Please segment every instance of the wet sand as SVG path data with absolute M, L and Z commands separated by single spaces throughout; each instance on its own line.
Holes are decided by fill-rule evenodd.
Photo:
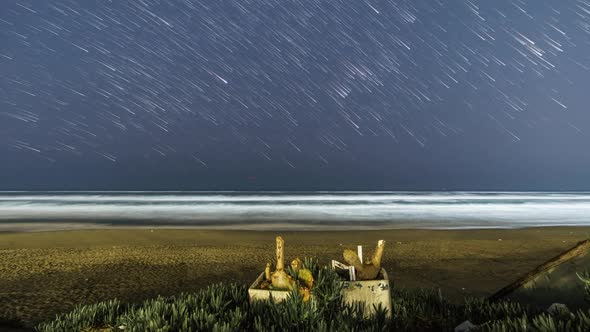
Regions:
M 86 304 L 114 298 L 132 302 L 161 295 L 170 295 L 199 289 L 213 282 L 230 281 L 250 284 L 274 256 L 274 238 L 278 232 L 259 231 L 135 229 L 109 229 L 16 233 L 0 233 L 0 315 L 7 310 L 14 312 L 30 325 L 70 310 L 77 304 Z M 590 236 L 590 227 L 556 227 L 509 230 L 494 229 L 484 230 L 396 230 L 374 231 L 298 231 L 280 232 L 285 240 L 286 259 L 290 260 L 296 257 L 316 257 L 326 265 L 330 259 L 340 260 L 344 248 L 355 249 L 357 244 L 364 244 L 365 254 L 370 254 L 378 238 L 387 240 L 383 262 L 395 287 L 439 287 L 445 296 L 457 300 L 465 296 L 487 296 L 543 262 Z

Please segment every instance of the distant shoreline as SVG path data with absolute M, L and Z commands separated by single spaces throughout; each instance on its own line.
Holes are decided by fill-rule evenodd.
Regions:
M 394 194 L 399 193 L 486 193 L 484 194 L 493 193 L 503 194 L 516 193 L 552 193 L 567 194 L 590 193 L 590 189 L 586 190 L 458 190 L 433 189 L 435 190 L 314 190 L 221 190 L 0 190 L 0 194 L 9 194 L 30 193 L 34 194 L 51 193 L 67 194 L 68 193 L 108 193 L 112 194 L 137 193 L 143 193 L 164 194 L 168 193 L 179 194 L 208 194 L 215 193 L 238 194 L 263 194 L 267 193 L 296 194 L 308 193 L 317 194 L 327 194 L 331 193 L 340 194 L 352 193 L 350 194 L 367 193 L 390 193 Z
M 363 231 L 393 231 L 397 230 L 410 231 L 428 230 L 437 231 L 499 230 L 513 230 L 559 228 L 585 228 L 590 226 L 577 224 L 538 224 L 509 226 L 505 225 L 477 226 L 441 226 L 424 224 L 419 226 L 411 222 L 405 222 L 397 224 L 377 225 L 359 224 L 355 224 L 354 221 L 342 223 L 337 225 L 315 224 L 313 222 L 288 224 L 288 222 L 274 223 L 261 222 L 257 223 L 230 223 L 226 222 L 220 223 L 216 221 L 204 222 L 199 225 L 187 223 L 172 223 L 164 222 L 153 224 L 144 221 L 94 222 L 58 222 L 48 221 L 44 222 L 16 221 L 0 221 L 0 234 L 7 233 L 50 232 L 97 230 L 185 230 L 228 231 L 295 232 L 328 232 L 335 231 L 340 232 Z

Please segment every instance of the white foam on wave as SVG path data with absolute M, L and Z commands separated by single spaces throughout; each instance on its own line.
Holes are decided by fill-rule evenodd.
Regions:
M 355 194 L 330 193 L 312 194 L 289 194 L 285 193 L 269 194 L 252 193 L 247 195 L 218 193 L 194 194 L 106 194 L 60 194 L 56 193 L 38 194 L 25 193 L 0 195 L 0 220 L 71 220 L 91 222 L 96 220 L 117 221 L 129 220 L 151 222 L 180 221 L 187 225 L 199 225 L 205 222 L 218 221 L 220 226 L 235 224 L 242 228 L 250 222 L 286 222 L 290 225 L 307 224 L 349 227 L 376 224 L 383 228 L 409 224 L 417 228 L 423 227 L 454 228 L 513 227 L 553 225 L 590 225 L 590 193 L 479 193 L 453 192 L 419 193 L 404 192 L 368 193 L 364 192 Z

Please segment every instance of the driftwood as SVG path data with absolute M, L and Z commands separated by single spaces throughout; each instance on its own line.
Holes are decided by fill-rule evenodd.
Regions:
M 345 261 L 350 265 L 354 266 L 356 274 L 357 280 L 371 280 L 375 279 L 378 275 L 381 268 L 381 261 L 383 253 L 385 242 L 384 240 L 379 240 L 378 242 L 372 258 L 367 260 L 363 263 L 357 253 L 352 250 L 344 250 L 343 256 Z
M 276 270 L 271 273 L 270 270 L 270 263 L 267 263 L 265 270 L 265 277 L 268 281 L 270 278 L 270 284 L 273 288 L 281 290 L 290 290 L 297 289 L 302 296 L 305 303 L 310 299 L 311 294 L 310 290 L 313 284 L 313 277 L 311 271 L 308 269 L 304 268 L 304 262 L 299 258 L 294 259 L 291 263 L 291 268 L 296 274 L 296 280 L 285 271 L 284 260 L 284 239 L 280 236 L 276 236 Z
M 265 269 L 265 279 L 267 280 L 271 280 L 271 275 L 270 268 L 271 264 L 269 263 L 267 263 Z
M 578 256 L 590 250 L 590 240 L 586 240 L 580 242 L 573 247 L 558 255 L 552 258 L 505 287 L 501 289 L 487 299 L 491 301 L 496 301 L 508 295 L 543 273 L 548 271 L 560 265 L 565 262 Z
M 275 272 L 272 273 L 271 278 L 272 286 L 276 288 L 283 289 L 293 289 L 294 283 L 293 279 L 284 271 L 284 241 L 281 236 L 276 236 L 276 259 L 277 259 Z

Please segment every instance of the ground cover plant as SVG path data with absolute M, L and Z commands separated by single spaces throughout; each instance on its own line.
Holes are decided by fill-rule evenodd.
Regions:
M 368 319 L 363 318 L 363 309 L 359 306 L 347 306 L 343 304 L 340 292 L 339 276 L 329 268 L 320 268 L 316 262 L 310 261 L 305 264 L 310 267 L 314 277 L 313 299 L 305 303 L 301 294 L 295 289 L 286 301 L 276 304 L 270 301 L 261 301 L 249 304 L 247 287 L 243 285 L 218 283 L 196 293 L 151 299 L 139 304 L 124 304 L 116 300 L 78 307 L 71 312 L 57 317 L 52 321 L 36 326 L 36 331 L 245 331 L 254 330 L 259 331 L 453 331 L 455 326 L 467 319 L 478 326 L 474 331 L 590 331 L 590 311 L 583 309 L 573 313 L 565 312 L 550 314 L 538 309 L 507 301 L 493 302 L 480 298 L 469 298 L 459 304 L 448 302 L 438 290 L 407 290 L 394 288 L 392 292 L 393 311 L 391 320 L 386 320 L 385 310 L 378 310 L 376 315 Z

